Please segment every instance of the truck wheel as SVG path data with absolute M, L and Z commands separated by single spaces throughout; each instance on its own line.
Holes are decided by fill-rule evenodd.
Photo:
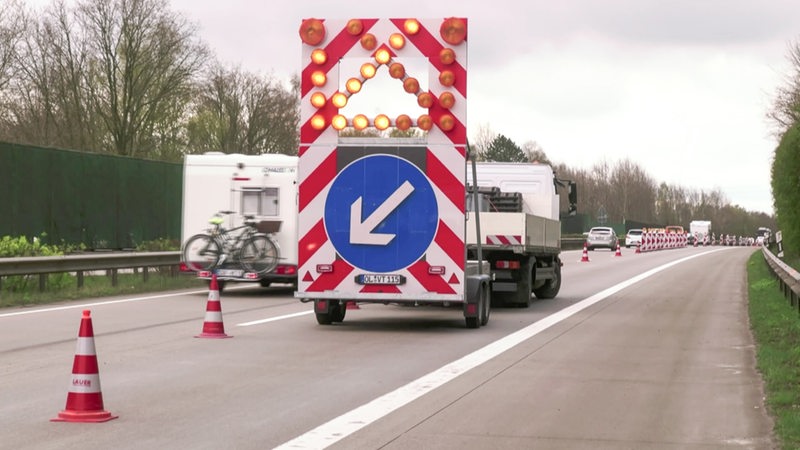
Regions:
M 540 288 L 534 289 L 533 294 L 539 299 L 551 299 L 556 297 L 560 289 L 561 281 L 561 264 L 559 260 L 556 260 L 554 270 L 556 278 L 547 280 Z

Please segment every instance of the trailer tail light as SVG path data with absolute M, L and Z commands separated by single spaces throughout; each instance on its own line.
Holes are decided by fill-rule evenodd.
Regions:
M 445 273 L 445 267 L 443 266 L 430 266 L 428 269 L 428 273 L 432 275 L 444 275 Z
M 235 176 L 231 179 L 234 181 L 250 181 L 251 179 L 250 177 L 240 176 Z
M 333 266 L 332 264 L 317 264 L 316 269 L 317 273 L 331 273 L 334 271 Z
M 297 267 L 293 265 L 279 265 L 275 268 L 274 273 L 278 274 L 287 275 L 292 275 L 297 273 Z
M 194 272 L 194 270 L 190 269 L 188 265 L 184 262 L 181 262 L 179 266 L 179 271 L 182 272 Z
M 520 267 L 520 263 L 519 261 L 497 260 L 499 261 L 495 261 L 495 268 L 500 269 L 519 269 Z
M 198 277 L 201 278 L 211 277 L 212 275 L 213 274 L 209 271 L 201 271 L 197 273 Z
M 249 272 L 244 274 L 244 278 L 250 280 L 257 280 L 259 279 L 259 275 L 257 273 L 253 273 Z

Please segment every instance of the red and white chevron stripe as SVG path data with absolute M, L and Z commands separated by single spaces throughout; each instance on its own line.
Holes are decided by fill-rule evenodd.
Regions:
M 326 35 L 318 44 L 302 44 L 303 69 L 301 75 L 301 124 L 298 173 L 299 181 L 299 276 L 298 291 L 310 298 L 377 299 L 410 298 L 452 300 L 462 300 L 464 293 L 464 198 L 466 143 L 466 99 L 467 63 L 466 40 L 455 45 L 446 42 L 439 31 L 445 19 L 414 19 L 419 25 L 417 32 L 408 32 L 404 26 L 410 18 L 390 19 L 359 19 L 363 30 L 353 35 L 347 28 L 348 20 L 321 20 Z M 427 92 L 433 96 L 435 102 L 426 111 L 435 125 L 426 133 L 424 165 L 421 169 L 433 188 L 439 215 L 433 240 L 420 258 L 406 267 L 392 273 L 404 276 L 407 281 L 401 285 L 360 285 L 355 282 L 355 275 L 366 272 L 340 256 L 329 238 L 324 219 L 325 203 L 333 183 L 349 159 L 340 153 L 338 132 L 329 124 L 340 111 L 330 100 L 343 84 L 339 81 L 360 75 L 341 72 L 337 62 L 345 58 L 374 63 L 377 49 L 389 49 L 392 61 L 401 62 L 421 58 L 429 62 L 426 74 L 408 74 L 421 80 L 427 78 Z M 361 39 L 366 32 L 374 35 L 377 45 L 369 51 L 361 45 Z M 455 81 L 451 87 L 440 84 L 440 73 L 445 70 L 453 72 Z M 406 41 L 402 49 L 390 46 L 390 36 L 400 33 Z M 451 107 L 445 108 L 437 101 L 446 91 L 456 99 Z M 438 122 L 446 113 L 454 118 L 453 128 L 445 131 Z M 439 57 L 443 49 L 452 49 L 456 60 L 448 65 Z M 328 100 L 321 108 L 311 104 L 311 96 L 321 92 Z M 311 61 L 314 50 L 325 50 L 325 62 Z M 327 82 L 320 86 L 312 81 L 314 74 L 326 74 Z M 325 128 L 314 125 L 311 119 L 325 119 Z M 386 68 L 379 68 L 377 76 L 388 76 Z M 403 89 L 403 81 L 397 80 L 398 89 Z M 369 80 L 363 80 L 365 90 L 369 85 Z M 466 28 L 467 19 L 461 19 Z

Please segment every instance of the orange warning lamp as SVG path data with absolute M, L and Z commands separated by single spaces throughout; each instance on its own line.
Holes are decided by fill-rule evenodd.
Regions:
M 433 123 L 432 119 L 429 115 L 425 114 L 423 114 L 418 117 L 417 122 L 417 126 L 421 129 L 427 131 L 429 131 L 432 127 Z
M 320 44 L 325 39 L 325 28 L 321 20 L 313 18 L 302 20 L 299 32 L 302 41 L 307 44 L 313 46 Z
M 418 33 L 420 28 L 419 23 L 416 19 L 406 19 L 403 26 L 405 32 L 410 35 L 414 35 Z
M 332 119 L 331 124 L 333 128 L 339 131 L 343 130 L 347 125 L 347 120 L 343 115 L 339 114 L 336 114 Z
M 403 64 L 394 62 L 389 67 L 389 73 L 392 78 L 401 79 L 405 76 L 405 69 Z
M 466 39 L 466 24 L 463 19 L 454 17 L 444 19 L 440 27 L 440 35 L 444 41 L 452 45 L 458 45 Z
M 338 108 L 343 108 L 347 105 L 348 99 L 346 95 L 344 93 L 340 92 L 335 92 L 331 98 L 331 101 L 334 106 Z
M 388 128 L 390 124 L 390 120 L 387 116 L 383 114 L 379 114 L 379 115 L 375 117 L 374 122 L 376 128 L 380 130 L 384 130 Z
M 360 80 L 356 78 L 350 78 L 346 83 L 346 88 L 349 93 L 353 94 L 358 92 L 361 90 L 362 84 L 361 80 Z
M 368 119 L 365 115 L 361 114 L 357 114 L 353 119 L 353 124 L 354 128 L 358 130 L 362 130 L 368 127 L 369 125 L 369 121 Z
M 395 123 L 396 127 L 402 131 L 408 130 L 412 126 L 412 122 L 410 117 L 405 114 L 401 114 L 396 118 Z
M 419 90 L 419 83 L 415 78 L 411 77 L 404 79 L 403 86 L 405 91 L 409 93 L 416 94 Z
M 451 131 L 455 125 L 455 121 L 452 115 L 448 114 L 445 114 L 440 117 L 439 122 L 439 127 L 444 131 Z
M 318 131 L 319 131 L 323 130 L 326 126 L 326 122 L 324 117 L 320 114 L 315 114 L 311 119 L 310 123 L 312 128 Z
M 320 65 L 325 64 L 327 61 L 327 53 L 325 50 L 321 49 L 316 49 L 312 51 L 311 55 L 311 59 L 315 64 Z
M 363 30 L 363 22 L 359 19 L 350 19 L 346 25 L 346 29 L 349 34 L 355 36 L 360 35 Z
M 377 45 L 377 40 L 375 36 L 371 33 L 366 33 L 361 37 L 360 42 L 362 48 L 369 51 L 374 50 Z
M 319 108 L 323 107 L 325 105 L 326 101 L 325 95 L 320 92 L 316 92 L 311 96 L 310 101 L 311 103 L 314 107 Z
M 455 100 L 454 95 L 450 92 L 443 92 L 439 98 L 439 105 L 446 109 L 450 109 L 454 106 Z
M 385 64 L 389 62 L 391 58 L 391 54 L 385 48 L 381 48 L 376 52 L 375 57 L 376 61 L 380 64 Z
M 440 73 L 439 78 L 439 82 L 444 86 L 450 87 L 454 85 L 455 80 L 455 76 L 453 72 L 449 70 L 445 70 Z
M 433 95 L 428 92 L 422 92 L 417 97 L 417 102 L 420 107 L 425 108 L 430 108 L 433 104 L 434 100 Z
M 450 48 L 441 49 L 439 54 L 440 60 L 442 64 L 449 65 L 455 61 L 456 57 L 454 50 Z
M 311 75 L 311 81 L 313 85 L 317 87 L 321 87 L 325 85 L 327 80 L 327 77 L 324 71 L 314 71 Z
M 399 33 L 392 33 L 389 38 L 389 45 L 394 49 L 398 50 L 403 48 L 405 44 L 405 39 L 403 35 Z
M 361 75 L 366 79 L 370 79 L 374 77 L 376 73 L 376 67 L 370 63 L 365 63 L 361 66 L 360 71 Z

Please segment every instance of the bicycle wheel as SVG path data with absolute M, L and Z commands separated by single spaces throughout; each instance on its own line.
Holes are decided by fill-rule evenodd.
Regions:
M 183 261 L 189 269 L 194 271 L 209 270 L 216 266 L 222 253 L 217 242 L 211 236 L 204 234 L 199 234 L 193 236 L 187 240 L 182 251 Z
M 278 249 L 276 245 L 270 238 L 265 235 L 254 235 L 247 240 L 243 245 L 240 255 L 240 262 L 245 269 L 260 274 L 266 273 L 271 271 L 277 266 L 279 255 Z

